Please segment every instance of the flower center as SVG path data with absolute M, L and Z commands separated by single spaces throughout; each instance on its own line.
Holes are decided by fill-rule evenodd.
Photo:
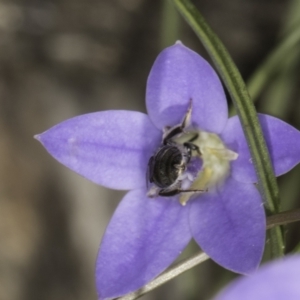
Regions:
M 196 136 L 198 137 L 191 142 L 198 147 L 200 151 L 200 154 L 195 153 L 193 156 L 200 156 L 203 162 L 202 167 L 198 174 L 194 179 L 189 188 L 191 189 L 209 191 L 216 188 L 218 186 L 223 183 L 230 173 L 230 161 L 237 160 L 238 154 L 232 151 L 226 147 L 218 135 L 211 133 L 198 130 L 197 131 L 193 130 L 185 133 L 180 137 L 176 139 L 178 143 L 183 143 L 191 139 L 192 137 Z M 183 193 L 180 196 L 180 203 L 184 206 L 193 194 Z

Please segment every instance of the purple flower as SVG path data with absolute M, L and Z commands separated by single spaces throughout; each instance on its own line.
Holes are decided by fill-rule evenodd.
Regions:
M 238 117 L 228 118 L 227 102 L 221 83 L 213 69 L 203 58 L 178 42 L 173 46 L 166 49 L 159 55 L 152 68 L 147 83 L 146 102 L 148 115 L 138 112 L 117 110 L 92 113 L 73 118 L 57 125 L 37 137 L 53 157 L 69 168 L 96 183 L 113 189 L 130 190 L 121 202 L 110 221 L 100 247 L 96 268 L 96 283 L 100 299 L 110 299 L 138 289 L 160 273 L 171 264 L 193 238 L 212 259 L 222 266 L 235 272 L 246 274 L 256 269 L 261 259 L 264 247 L 266 226 L 264 210 L 261 198 L 254 184 L 257 180 L 247 144 Z M 160 196 L 150 199 L 147 194 L 154 195 L 146 186 L 146 175 L 150 156 L 156 157 L 158 151 L 162 146 L 162 137 L 166 137 L 173 126 L 180 125 L 186 116 L 186 123 L 181 134 L 171 139 L 180 149 L 185 149 L 185 165 L 179 163 L 175 165 L 180 176 L 185 176 L 185 187 L 178 188 L 204 190 L 204 192 L 195 194 L 183 193 L 169 197 Z M 300 161 L 300 132 L 289 125 L 271 116 L 259 115 L 276 175 L 280 175 L 290 170 Z M 187 147 L 182 145 L 190 140 L 197 150 L 191 150 L 193 159 L 189 160 Z M 160 179 L 153 182 L 156 194 L 162 191 L 158 185 Z M 191 124 L 189 124 L 189 114 L 191 114 Z
M 295 255 L 269 263 L 261 268 L 252 276 L 241 278 L 235 281 L 231 284 L 214 299 L 217 300 L 241 300 L 239 299 L 248 300 L 280 300 L 284 299 L 293 300 L 300 300 L 300 286 L 299 282 L 300 274 L 300 255 Z

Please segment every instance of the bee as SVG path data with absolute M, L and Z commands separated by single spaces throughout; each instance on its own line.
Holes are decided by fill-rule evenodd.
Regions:
M 190 101 L 189 107 L 181 123 L 172 127 L 167 127 L 164 132 L 161 145 L 153 156 L 149 158 L 147 174 L 147 183 L 153 183 L 152 187 L 148 190 L 147 197 L 154 197 L 161 196 L 168 197 L 183 193 L 199 193 L 204 191 L 202 190 L 184 189 L 182 187 L 183 180 L 187 177 L 186 170 L 192 156 L 192 152 L 195 151 L 200 155 L 200 151 L 198 147 L 192 143 L 192 142 L 198 138 L 198 133 L 188 141 L 182 144 L 174 141 L 174 138 L 182 134 L 189 125 L 191 120 L 192 106 L 192 101 Z

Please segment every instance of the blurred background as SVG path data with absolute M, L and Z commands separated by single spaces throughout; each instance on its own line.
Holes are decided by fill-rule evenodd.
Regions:
M 0 300 L 90 300 L 97 299 L 94 284 L 94 266 L 99 244 L 106 226 L 123 193 L 102 188 L 71 172 L 51 158 L 33 136 L 64 120 L 77 115 L 100 110 L 119 109 L 145 111 L 144 97 L 147 75 L 159 51 L 180 39 L 188 46 L 207 57 L 206 53 L 192 31 L 177 14 L 167 1 L 130 0 L 0 0 Z M 224 43 L 247 82 L 259 110 L 280 117 L 300 130 L 299 71 L 300 43 L 289 44 L 280 52 L 276 52 L 291 34 L 297 33 L 300 14 L 300 0 L 273 0 L 199 0 L 194 2 Z M 208 261 L 147 295 L 143 299 L 207 299 L 235 275 Z M 293 171 L 279 179 L 283 210 L 299 207 L 300 186 L 299 182 L 300 168 L 296 167 Z M 299 240 L 300 234 L 298 223 L 286 227 L 287 250 L 292 250 Z M 197 247 L 192 243 L 185 255 L 197 252 Z

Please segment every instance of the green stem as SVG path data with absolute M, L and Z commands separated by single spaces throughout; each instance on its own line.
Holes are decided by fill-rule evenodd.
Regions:
M 180 24 L 181 20 L 179 15 L 177 11 L 174 7 L 169 1 L 170 0 L 164 0 L 162 4 L 162 11 L 160 37 L 160 45 L 162 49 L 163 49 L 175 43 L 179 36 L 180 30 Z
M 255 109 L 248 92 L 245 84 L 239 72 L 221 41 L 218 38 L 192 3 L 188 0 L 172 0 L 175 6 L 195 32 L 208 52 L 212 59 L 230 94 L 241 122 L 245 135 L 249 145 L 253 162 L 258 178 L 258 187 L 269 212 L 273 214 L 279 212 L 279 193 L 277 183 L 273 171 L 269 155 Z M 277 227 L 271 230 L 271 238 L 273 257 L 282 256 L 284 247 L 282 234 L 280 228 Z
M 294 222 L 300 221 L 300 209 L 295 209 L 283 212 L 282 212 L 278 214 L 270 216 L 267 219 L 267 229 L 273 228 L 275 226 L 282 225 Z

